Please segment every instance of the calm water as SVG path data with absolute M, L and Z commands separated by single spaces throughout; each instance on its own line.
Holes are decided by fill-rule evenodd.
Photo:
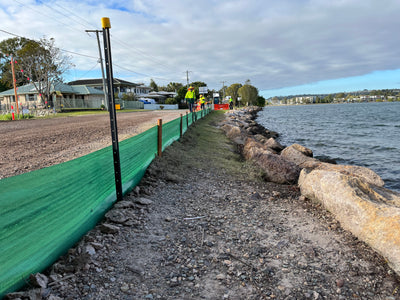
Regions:
M 275 106 L 265 107 L 258 115 L 257 121 L 265 127 L 280 134 L 279 142 L 287 146 L 296 142 L 314 151 L 314 157 L 328 157 L 334 159 L 340 164 L 364 166 L 373 170 L 385 181 L 385 187 L 400 192 L 400 102 L 394 103 L 371 103 L 349 104 L 312 105 L 290 106 Z

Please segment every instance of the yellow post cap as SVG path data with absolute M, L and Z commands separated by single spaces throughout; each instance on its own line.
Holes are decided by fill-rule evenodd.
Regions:
M 108 17 L 104 17 L 101 19 L 102 25 L 103 30 L 105 28 L 111 28 L 111 26 L 110 19 Z

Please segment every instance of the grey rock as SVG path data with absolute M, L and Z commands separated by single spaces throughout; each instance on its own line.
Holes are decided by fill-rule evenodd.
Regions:
M 154 202 L 146 198 L 140 197 L 142 198 L 138 198 L 134 200 L 135 203 L 143 205 L 149 205 L 153 203 Z

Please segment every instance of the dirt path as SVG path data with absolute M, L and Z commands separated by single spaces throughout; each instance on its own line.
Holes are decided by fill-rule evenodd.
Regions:
M 398 278 L 387 266 L 384 260 L 367 246 L 342 229 L 329 213 L 306 199 L 302 199 L 296 186 L 272 184 L 261 180 L 259 170 L 247 162 L 243 162 L 230 143 L 216 126 L 219 115 L 213 114 L 190 128 L 184 138 L 167 149 L 162 158 L 153 162 L 139 187 L 111 210 L 102 223 L 95 228 L 73 249 L 46 272 L 50 282 L 44 294 L 53 299 L 386 299 L 399 299 L 398 289 L 400 285 Z
M 58 118 L 0 122 L 0 179 L 31 171 L 70 160 L 102 148 L 111 145 L 111 135 L 109 114 Z M 123 113 L 117 113 L 117 122 L 120 141 L 144 131 L 156 125 L 159 118 L 165 123 L 180 116 L 185 111 L 171 110 L 163 111 L 150 111 Z

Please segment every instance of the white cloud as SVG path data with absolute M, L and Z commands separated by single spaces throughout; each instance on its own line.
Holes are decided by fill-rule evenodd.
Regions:
M 397 53 L 399 46 L 398 37 L 400 4 L 399 0 L 303 0 L 299 1 L 283 0 L 278 1 L 244 0 L 229 1 L 133 0 L 124 2 L 118 1 L 30 1 L 16 0 L 12 2 L 0 0 L 1 29 L 29 38 L 54 37 L 58 46 L 63 49 L 94 57 L 98 56 L 97 42 L 94 35 L 85 34 L 85 29 L 100 29 L 102 16 L 111 19 L 112 49 L 115 76 L 134 81 L 148 81 L 150 77 L 162 85 L 171 81 L 186 82 L 186 70 L 191 71 L 190 80 L 206 82 L 212 88 L 220 88 L 222 80 L 230 84 L 250 79 L 259 90 L 311 83 L 317 81 L 365 74 L 378 70 L 400 69 L 400 58 Z M 74 55 L 74 62 L 82 73 L 92 68 L 97 60 L 87 57 Z M 0 40 L 12 37 L 0 31 Z M 127 69 L 144 75 L 139 75 L 126 71 Z M 75 71 L 70 74 L 80 73 Z

